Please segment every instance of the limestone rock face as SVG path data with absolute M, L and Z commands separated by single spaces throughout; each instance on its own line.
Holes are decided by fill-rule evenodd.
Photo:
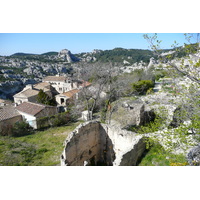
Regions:
M 155 61 L 153 57 L 152 58 L 151 57 L 147 68 L 149 69 L 150 68 L 155 64 Z
M 192 148 L 188 154 L 187 159 L 188 159 L 188 163 L 193 166 L 200 166 L 200 144 L 196 147 L 193 148 L 193 150 Z
M 44 75 L 41 73 L 42 69 L 41 67 L 30 66 L 32 67 L 25 68 L 23 71 L 26 73 L 28 74 L 26 75 L 34 75 L 36 77 L 41 77 Z
M 143 102 L 141 101 L 129 100 L 127 100 L 122 102 L 117 103 L 115 112 L 113 114 L 112 118 L 120 124 L 121 124 L 122 127 L 127 127 L 135 125 L 137 126 L 141 125 L 148 119 L 144 118 L 146 117 L 145 106 Z
M 0 83 L 0 98 L 10 98 L 15 94 L 23 89 L 23 85 L 21 81 L 5 81 L 7 82 Z
M 65 49 L 61 50 L 58 54 L 58 58 L 62 58 L 61 59 L 68 62 L 69 63 L 76 62 L 74 61 L 79 61 L 79 59 L 74 56 L 69 50 Z

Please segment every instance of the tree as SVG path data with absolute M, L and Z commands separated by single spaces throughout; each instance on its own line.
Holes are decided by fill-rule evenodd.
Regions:
M 56 106 L 56 103 L 55 98 L 50 98 L 49 95 L 47 95 L 41 88 L 37 96 L 37 100 L 39 104 L 40 103 L 47 105 Z
M 197 33 L 195 39 L 193 34 L 184 34 L 186 40 L 188 44 L 185 43 L 183 47 L 178 47 L 179 44 L 175 41 L 174 40 L 174 44 L 172 44 L 173 50 L 174 51 L 169 54 L 165 55 L 165 53 L 163 56 L 163 50 L 160 48 L 161 40 L 158 40 L 157 33 L 152 36 L 147 35 L 149 34 L 145 34 L 144 37 L 147 41 L 149 43 L 150 47 L 154 53 L 154 54 L 160 61 L 162 63 L 168 64 L 168 66 L 176 70 L 177 72 L 178 73 L 187 77 L 192 81 L 197 83 L 200 84 L 200 75 L 199 71 L 200 63 L 200 33 Z M 197 42 L 193 43 L 191 42 L 192 38 Z M 186 56 L 179 58 L 180 54 L 182 55 L 186 55 Z
M 137 82 L 132 84 L 133 92 L 139 94 L 146 94 L 146 93 L 149 89 L 154 87 L 154 85 L 153 81 L 149 80 L 141 80 Z
M 185 37 L 187 44 L 185 43 L 183 47 L 178 46 L 176 40 L 172 46 L 174 48 L 169 52 L 162 50 L 160 47 L 162 41 L 158 40 L 156 33 L 152 36 L 145 34 L 144 37 L 150 45 L 150 47 L 154 53 L 160 63 L 166 66 L 165 70 L 172 72 L 171 75 L 174 79 L 174 86 L 178 92 L 178 105 L 178 109 L 174 117 L 175 124 L 171 124 L 177 128 L 169 127 L 164 131 L 160 134 L 168 140 L 168 146 L 171 151 L 176 147 L 180 145 L 188 145 L 189 143 L 188 136 L 192 136 L 192 138 L 199 138 L 200 128 L 200 92 L 199 94 L 200 88 L 200 51 L 199 34 L 185 34 Z M 144 131 L 149 132 L 153 131 L 152 127 L 155 127 L 156 123 L 150 125 L 153 125 Z M 182 79 L 185 84 L 180 85 L 180 82 Z M 194 43 L 191 43 L 192 39 L 196 39 Z M 155 142 L 156 137 L 152 138 Z M 162 115 L 162 113 L 159 114 Z
M 89 114 L 90 118 L 90 120 L 92 120 L 92 116 L 95 108 L 101 104 L 101 100 L 106 98 L 110 98 L 111 98 L 112 94 L 111 90 L 112 68 L 112 64 L 110 63 L 108 64 L 96 63 L 89 66 L 85 67 L 82 68 L 81 72 L 81 76 L 85 81 L 92 80 L 92 86 L 88 87 L 83 87 L 81 91 L 82 96 L 86 103 L 86 106 Z M 107 97 L 106 92 L 109 96 Z
M 17 137 L 31 134 L 34 132 L 32 127 L 25 121 L 23 121 L 19 122 L 15 123 L 15 124 L 12 131 L 12 135 Z

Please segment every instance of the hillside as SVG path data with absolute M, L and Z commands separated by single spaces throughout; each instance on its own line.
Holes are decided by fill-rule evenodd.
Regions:
M 53 52 L 49 52 L 41 54 L 42 55 L 52 56 L 53 55 L 58 55 L 58 52 L 51 51 Z
M 39 54 L 26 53 L 17 53 L 10 55 L 13 57 L 19 57 L 22 56 L 20 57 L 27 56 L 34 56 Z

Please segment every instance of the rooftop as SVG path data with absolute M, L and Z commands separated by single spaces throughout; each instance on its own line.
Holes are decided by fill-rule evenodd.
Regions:
M 0 121 L 1 121 L 15 117 L 20 115 L 20 113 L 15 109 L 16 108 L 10 105 L 8 105 L 6 106 L 0 107 Z
M 91 83 L 87 81 L 83 81 L 81 85 L 82 87 L 86 87 L 91 85 Z
M 15 108 L 19 111 L 35 116 L 37 114 L 47 107 L 52 107 L 54 106 L 50 106 L 42 104 L 35 103 L 29 102 L 24 102 L 22 103 L 18 106 Z
M 67 92 L 60 94 L 66 96 L 69 98 L 73 97 L 74 95 L 75 94 L 79 92 L 81 90 L 77 89 L 72 89 L 74 90 L 71 90 Z
M 49 82 L 53 81 L 60 82 L 64 82 L 69 79 L 67 78 L 69 77 L 59 76 L 48 76 L 43 79 L 44 82 L 48 81 Z
M 1 103 L 8 104 L 12 104 L 12 101 L 3 99 L 0 99 L 0 105 Z
M 31 89 L 27 89 L 25 90 L 24 90 L 14 95 L 14 97 L 20 96 L 29 97 L 33 96 L 38 95 L 39 91 L 37 90 Z
M 50 84 L 47 82 L 41 82 L 39 83 L 34 85 L 33 87 L 36 89 L 40 90 L 41 89 L 48 88 L 49 89 L 50 88 Z

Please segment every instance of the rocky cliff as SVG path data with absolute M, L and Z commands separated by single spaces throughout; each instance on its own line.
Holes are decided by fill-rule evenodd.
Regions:
M 64 49 L 62 50 L 58 53 L 58 58 L 62 59 L 63 60 L 68 62 L 69 63 L 75 62 L 80 60 L 72 54 L 69 50 L 65 49 Z
M 25 86 L 29 84 L 33 84 L 37 83 L 37 81 L 33 79 L 31 79 L 23 78 L 22 80 L 18 81 L 11 81 L 1 82 L 0 85 L 0 98 L 5 99 L 13 99 L 13 95 L 14 95 L 22 90 Z

